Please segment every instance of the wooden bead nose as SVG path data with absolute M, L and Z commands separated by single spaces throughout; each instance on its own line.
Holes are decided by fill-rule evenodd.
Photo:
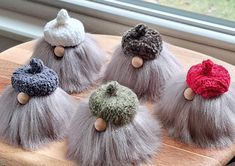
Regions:
M 95 122 L 94 125 L 95 129 L 100 132 L 105 131 L 107 126 L 107 124 L 102 118 L 98 118 Z
M 143 59 L 137 56 L 136 56 L 132 58 L 132 66 L 135 68 L 139 68 L 143 66 Z
M 54 49 L 54 54 L 58 57 L 60 58 L 64 56 L 64 50 L 65 52 L 64 47 L 60 46 L 56 46 Z
M 187 100 L 192 101 L 194 98 L 195 94 L 191 88 L 187 88 L 186 90 L 185 88 L 184 94 L 184 98 Z
M 21 92 L 17 95 L 17 99 L 19 103 L 23 105 L 27 103 L 28 102 L 30 97 L 29 96 L 28 94 Z

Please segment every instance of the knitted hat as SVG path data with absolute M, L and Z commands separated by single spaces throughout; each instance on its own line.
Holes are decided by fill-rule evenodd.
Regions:
M 228 91 L 230 83 L 230 76 L 228 72 L 223 66 L 215 64 L 210 60 L 206 60 L 199 64 L 195 65 L 190 68 L 187 74 L 187 80 L 186 78 L 187 85 L 191 88 L 193 92 L 201 96 L 206 99 L 213 98 L 219 96 Z
M 65 9 L 63 9 L 58 12 L 56 19 L 53 20 L 47 23 L 44 28 L 44 36 L 45 40 L 53 46 L 61 46 L 66 47 L 75 46 L 79 44 L 84 40 L 85 36 L 85 32 L 83 24 L 80 21 L 70 17 Z
M 148 28 L 147 26 L 143 24 L 138 24 L 140 25 L 137 25 L 133 28 L 126 32 L 122 38 L 122 48 L 125 55 L 130 56 L 138 56 L 142 58 L 144 60 L 152 60 L 156 58 L 160 53 L 162 50 L 162 40 L 161 36 L 159 32 L 153 29 Z
M 130 90 L 129 88 L 122 86 L 115 81 L 113 81 L 103 85 L 94 92 L 91 96 L 89 100 L 89 106 L 92 113 L 92 114 L 98 118 L 102 118 L 103 119 L 107 122 L 111 122 L 115 125 L 123 125 L 128 123 L 131 122 L 135 115 L 137 110 L 138 103 L 138 99 L 135 93 Z
M 58 86 L 58 77 L 56 73 L 51 69 L 47 68 L 49 67 L 44 66 L 43 62 L 39 59 L 33 58 L 30 62 L 30 64 L 17 69 L 16 70 L 13 74 L 11 79 L 12 85 L 15 90 L 19 92 L 23 92 L 29 95 L 30 96 L 43 96 L 48 95 L 55 91 Z

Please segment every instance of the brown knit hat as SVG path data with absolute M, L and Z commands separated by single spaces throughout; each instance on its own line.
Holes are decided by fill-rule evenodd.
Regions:
M 160 53 L 162 50 L 162 40 L 161 36 L 159 32 L 153 29 L 148 28 L 146 25 L 142 24 L 139 24 L 125 33 L 122 38 L 122 43 L 121 43 L 124 54 L 128 56 L 138 56 L 142 58 L 144 60 L 152 60 L 156 58 Z

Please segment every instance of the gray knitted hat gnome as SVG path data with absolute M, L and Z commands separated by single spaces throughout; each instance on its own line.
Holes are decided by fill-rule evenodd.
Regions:
M 129 30 L 123 35 L 121 43 L 116 49 L 113 55 L 112 59 L 107 68 L 105 74 L 104 80 L 106 81 L 113 80 L 117 81 L 121 84 L 130 88 L 136 93 L 139 98 L 144 99 L 149 99 L 155 101 L 160 98 L 161 93 L 167 80 L 169 79 L 177 73 L 181 71 L 181 67 L 176 59 L 170 52 L 165 44 L 162 40 L 162 38 L 159 32 L 153 29 L 148 28 L 145 24 L 139 24 Z
M 230 84 L 230 76 L 228 71 L 223 66 L 215 64 L 210 60 L 206 60 L 199 64 L 192 66 L 189 70 L 187 74 L 180 74 L 169 81 L 166 86 L 166 90 L 162 99 L 159 105 L 157 105 L 155 109 L 157 114 L 164 126 L 168 131 L 170 136 L 177 138 L 186 143 L 192 143 L 202 147 L 224 147 L 235 143 L 235 86 Z
M 42 60 L 46 65 L 52 69 L 58 74 L 60 83 L 59 86 L 67 92 L 70 93 L 78 93 L 86 89 L 97 81 L 101 77 L 99 75 L 102 65 L 106 58 L 104 53 L 90 34 L 86 33 L 85 32 L 83 24 L 80 21 L 70 17 L 65 9 L 63 9 L 58 12 L 56 19 L 53 20 L 47 23 L 44 28 L 44 36 L 38 42 L 35 48 L 33 53 L 32 58 L 38 58 Z
M 86 100 L 80 103 L 78 110 L 73 119 L 68 134 L 68 146 L 67 155 L 69 159 L 76 161 L 79 165 L 84 166 L 88 165 L 93 166 L 124 166 L 139 165 L 145 163 L 150 163 L 153 157 L 158 149 L 161 142 L 160 139 L 160 130 L 158 122 L 153 119 L 144 106 L 140 106 L 136 94 L 132 92 L 129 88 L 120 85 L 114 81 L 100 87 L 90 96 L 89 101 Z
M 76 101 L 65 92 L 58 87 L 58 76 L 54 71 L 44 65 L 42 61 L 38 59 L 31 59 L 30 64 L 19 68 L 13 73 L 11 80 L 12 84 L 7 87 L 0 98 L 0 138 L 10 144 L 22 147 L 26 149 L 35 149 L 50 141 L 62 139 L 69 124 L 71 116 L 76 106 Z

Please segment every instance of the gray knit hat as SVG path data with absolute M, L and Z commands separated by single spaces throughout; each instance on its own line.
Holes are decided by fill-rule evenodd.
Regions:
M 128 123 L 131 122 L 135 115 L 137 110 L 138 104 L 139 104 L 138 99 L 136 95 L 133 91 L 126 87 L 122 86 L 115 81 L 113 81 L 103 85 L 94 92 L 91 96 L 89 100 L 89 106 L 92 113 L 92 114 L 98 118 L 102 118 L 103 119 L 107 122 L 111 122 L 115 125 L 123 125 Z
M 142 58 L 144 60 L 152 60 L 156 58 L 160 53 L 162 50 L 162 40 L 161 36 L 159 32 L 153 29 L 148 28 L 147 26 L 143 24 L 138 24 L 140 25 L 137 25 L 125 33 L 122 38 L 122 43 L 121 43 L 124 54 L 128 56 L 138 56 Z
M 16 70 L 13 74 L 11 78 L 11 82 L 14 89 L 19 92 L 23 92 L 29 95 L 30 96 L 43 96 L 48 95 L 55 91 L 58 86 L 58 77 L 56 73 L 51 69 L 45 66 L 44 66 L 43 62 L 39 59 L 33 58 L 30 62 L 30 64 L 17 69 Z

